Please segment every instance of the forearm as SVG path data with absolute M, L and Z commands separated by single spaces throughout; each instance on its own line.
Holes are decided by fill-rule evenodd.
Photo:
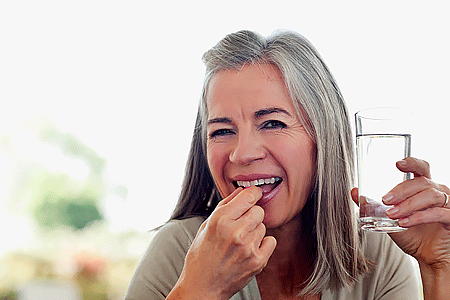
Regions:
M 449 299 L 450 295 L 450 264 L 437 268 L 428 266 L 424 264 L 419 264 L 420 268 L 423 287 L 424 297 L 425 300 L 445 300 Z
M 191 285 L 188 281 L 184 280 L 182 275 L 176 284 L 167 297 L 166 300 L 223 300 L 228 298 L 221 297 L 217 295 L 214 295 L 205 291 L 201 291 L 200 287 Z
M 188 300 L 192 299 L 193 300 L 197 299 L 201 299 L 203 298 L 198 298 L 198 296 L 193 295 L 189 293 L 189 290 L 184 289 L 182 286 L 176 285 L 172 290 L 168 296 L 167 296 L 166 300 Z

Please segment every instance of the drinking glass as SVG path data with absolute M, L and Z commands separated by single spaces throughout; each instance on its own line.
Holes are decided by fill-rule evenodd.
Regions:
M 410 157 L 411 147 L 411 135 L 408 129 L 410 113 L 402 109 L 396 108 L 374 108 L 359 111 L 355 114 L 356 120 L 357 164 L 360 224 L 362 229 L 377 232 L 398 232 L 406 229 L 399 226 L 396 220 L 392 220 L 386 216 L 386 211 L 393 206 L 385 205 L 382 201 L 382 197 L 398 184 L 403 181 L 411 178 L 411 174 L 402 172 L 396 168 L 396 162 L 406 157 Z

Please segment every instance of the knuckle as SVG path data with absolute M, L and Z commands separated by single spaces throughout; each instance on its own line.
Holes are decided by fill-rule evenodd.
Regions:
M 420 224 L 424 221 L 424 217 L 423 212 L 418 212 L 414 214 L 413 214 L 411 218 L 415 219 L 415 222 L 419 224 Z
M 260 236 L 264 236 L 266 233 L 266 226 L 262 223 L 261 222 L 259 226 L 258 224 L 258 228 L 257 228 L 260 234 Z
M 438 187 L 439 185 L 439 190 L 440 190 L 448 194 L 450 193 L 450 189 L 444 184 L 439 184 Z
M 418 182 L 426 188 L 433 188 L 434 186 L 434 182 L 430 179 L 422 176 L 417 178 L 416 178 Z
M 417 165 L 418 163 L 418 159 L 414 157 L 408 157 L 404 159 L 410 164 L 413 165 Z
M 233 233 L 231 237 L 231 241 L 234 245 L 239 246 L 245 245 L 244 240 L 244 235 L 242 231 L 240 230 L 238 230 Z M 246 248 L 245 246 L 244 249 Z
M 267 266 L 268 260 L 266 257 L 259 256 L 255 256 L 252 262 L 253 268 L 255 275 L 261 273 L 266 266 Z
M 245 244 L 241 244 L 236 253 L 237 253 L 237 256 L 240 257 L 241 260 L 249 260 L 251 261 L 253 257 L 254 251 L 249 243 Z
M 417 166 L 418 166 L 422 165 L 423 167 L 428 168 L 430 167 L 430 163 L 429 165 L 428 161 L 414 157 L 409 157 L 408 159 L 414 164 Z
M 223 215 L 224 215 L 225 206 L 217 206 L 210 216 L 210 219 L 216 219 Z
M 429 210 L 429 215 L 427 219 L 426 215 L 425 211 L 419 220 L 424 223 L 428 220 L 428 223 L 435 222 L 439 222 L 443 217 L 443 210 L 438 207 L 434 207 Z
M 204 222 L 205 226 L 208 230 L 210 232 L 213 234 L 219 234 L 220 232 L 224 232 L 229 227 L 230 223 L 229 219 L 223 214 L 222 214 L 220 210 L 217 210 L 213 212 L 213 214 L 206 220 L 208 221 Z
M 442 192 L 435 188 L 431 188 L 431 197 L 434 199 L 438 200 L 442 198 Z

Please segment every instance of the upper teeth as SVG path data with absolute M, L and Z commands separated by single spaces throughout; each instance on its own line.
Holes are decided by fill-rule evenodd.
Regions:
M 277 177 L 273 177 L 271 178 L 261 179 L 250 181 L 237 181 L 237 185 L 242 187 L 246 187 L 255 186 L 266 184 L 273 184 L 281 180 L 281 178 Z

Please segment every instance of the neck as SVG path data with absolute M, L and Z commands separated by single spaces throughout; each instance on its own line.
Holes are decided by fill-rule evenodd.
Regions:
M 274 252 L 270 258 L 266 267 L 259 276 L 259 279 L 266 280 L 270 279 L 273 284 L 278 285 L 283 293 L 294 293 L 298 292 L 310 275 L 313 267 L 314 257 L 311 240 L 308 234 L 303 231 L 300 214 L 288 223 L 275 229 L 267 229 L 267 235 L 274 236 L 277 240 L 277 246 Z

